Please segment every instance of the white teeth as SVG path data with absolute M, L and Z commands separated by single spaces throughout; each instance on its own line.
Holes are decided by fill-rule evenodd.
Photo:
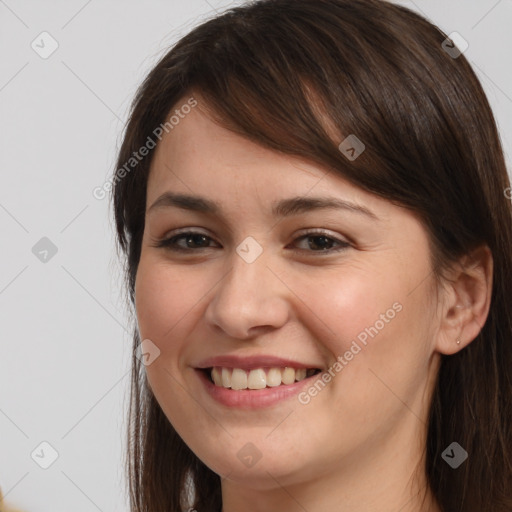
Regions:
M 218 367 L 214 367 L 212 370 L 211 375 L 212 379 L 217 386 L 221 386 L 223 385 L 223 381 L 221 372 L 219 368 Z
M 238 368 L 234 368 L 232 373 L 231 380 L 231 389 L 238 390 L 247 389 L 247 375 L 246 371 Z
M 278 368 L 270 368 L 266 376 L 266 385 L 270 387 L 275 387 L 281 385 L 281 370 Z
M 227 368 L 222 368 L 221 372 L 222 384 L 223 387 L 230 388 L 231 386 L 231 370 Z
M 301 368 L 296 370 L 295 371 L 295 379 L 296 381 L 300 381 L 307 377 L 306 376 L 307 369 L 303 368 Z
M 295 382 L 295 369 L 293 368 L 287 367 L 282 370 L 282 383 L 286 385 L 289 385 Z
M 248 371 L 236 368 L 215 367 L 211 369 L 211 377 L 215 385 L 236 390 L 253 389 L 251 390 L 263 389 L 267 387 L 276 387 L 282 385 L 290 385 L 297 381 L 300 381 L 315 374 L 316 370 L 303 368 L 295 369 L 290 367 L 280 368 L 275 367 L 266 369 L 259 368 Z
M 247 383 L 247 387 L 250 389 L 261 389 L 265 388 L 267 384 L 265 371 L 262 369 L 255 369 L 250 371 L 248 376 Z

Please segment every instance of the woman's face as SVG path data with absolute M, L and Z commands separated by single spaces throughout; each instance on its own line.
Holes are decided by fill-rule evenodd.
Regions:
M 355 187 L 339 176 L 304 161 L 263 148 L 212 123 L 198 105 L 158 143 L 148 182 L 146 221 L 136 281 L 136 314 L 144 350 L 149 353 L 146 369 L 152 391 L 174 428 L 198 457 L 216 473 L 261 489 L 339 474 L 388 460 L 410 461 L 411 451 L 420 450 L 437 358 L 434 346 L 437 329 L 433 282 L 426 231 L 412 213 Z M 219 206 L 215 212 L 198 207 L 205 204 L 163 199 L 163 194 L 188 195 Z M 206 375 L 212 366 L 218 367 L 216 378 L 241 390 L 213 384 Z M 178 232 L 195 232 L 175 239 L 173 245 L 157 247 L 159 241 L 176 237 Z M 324 199 L 339 203 L 338 207 L 319 207 Z

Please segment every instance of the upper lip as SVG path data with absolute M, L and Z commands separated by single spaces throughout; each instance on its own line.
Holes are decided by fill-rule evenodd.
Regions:
M 261 355 L 246 357 L 231 355 L 220 355 L 222 356 L 211 357 L 201 361 L 195 367 L 198 369 L 205 369 L 215 367 L 238 368 L 248 370 L 266 367 L 289 367 L 297 369 L 301 368 L 312 369 L 321 369 L 320 365 L 299 362 L 270 355 Z

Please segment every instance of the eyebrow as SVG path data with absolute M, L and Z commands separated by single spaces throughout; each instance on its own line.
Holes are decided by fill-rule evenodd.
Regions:
M 338 198 L 326 196 L 316 197 L 310 197 L 298 196 L 273 202 L 272 205 L 272 216 L 281 218 L 315 210 L 326 209 L 333 209 L 344 210 L 364 215 L 376 220 L 380 220 L 375 213 L 363 206 Z M 186 210 L 194 211 L 206 214 L 217 215 L 221 214 L 221 207 L 219 203 L 203 197 L 169 192 L 166 192 L 157 198 L 155 202 L 147 209 L 148 213 L 156 209 L 171 207 L 175 207 Z

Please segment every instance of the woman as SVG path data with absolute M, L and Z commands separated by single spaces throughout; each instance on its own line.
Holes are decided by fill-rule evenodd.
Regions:
M 512 379 L 512 300 L 507 288 L 512 280 L 512 210 L 504 192 L 510 186 L 496 124 L 481 85 L 464 57 L 438 28 L 406 8 L 378 0 L 262 0 L 236 8 L 197 27 L 175 45 L 151 71 L 137 93 L 113 178 L 113 200 L 119 245 L 126 256 L 127 288 L 135 319 L 128 464 L 131 511 L 294 511 L 512 511 Z

